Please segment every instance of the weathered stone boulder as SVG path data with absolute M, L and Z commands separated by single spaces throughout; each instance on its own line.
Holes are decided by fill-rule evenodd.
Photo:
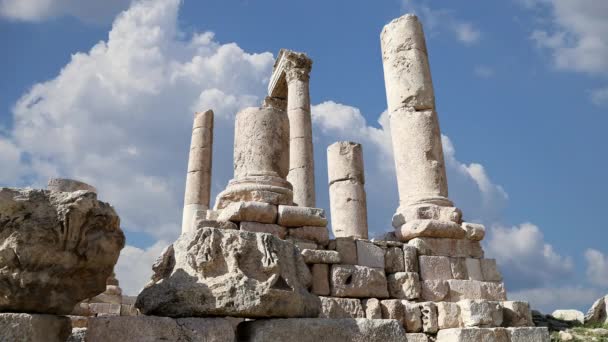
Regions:
M 173 248 L 165 251 L 162 256 L 166 260 L 156 263 L 165 267 L 157 267 L 153 280 L 138 296 L 136 306 L 143 314 L 174 317 L 203 316 L 264 317 L 317 317 L 320 305 L 319 298 L 309 293 L 307 289 L 311 283 L 311 275 L 298 249 L 292 244 L 269 234 L 211 228 L 201 228 L 196 231 L 185 233 L 173 244 Z
M 608 301 L 608 295 L 603 297 L 602 297 L 595 301 L 586 314 L 584 318 L 584 322 L 593 324 L 596 323 L 608 323 L 608 319 L 607 308 L 606 302 Z
M 43 314 L 7 313 L 2 313 L 0 316 L 0 341 L 17 341 L 40 342 L 65 342 L 71 332 L 71 326 L 69 317 Z
M 125 237 L 119 226 L 119 218 L 109 204 L 98 201 L 95 193 L 88 191 L 63 192 L 55 191 L 10 188 L 0 188 L 0 311 L 12 311 L 38 313 L 68 314 L 78 302 L 104 292 L 107 278 L 111 275 L 121 249 L 124 247 Z

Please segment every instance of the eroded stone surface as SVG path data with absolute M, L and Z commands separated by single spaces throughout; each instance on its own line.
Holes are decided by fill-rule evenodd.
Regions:
M 388 273 L 403 272 L 405 271 L 404 254 L 402 248 L 398 247 L 388 247 L 386 251 L 385 258 L 385 271 Z
M 214 315 L 242 317 L 317 317 L 319 305 L 318 297 L 310 294 L 307 289 L 311 282 L 311 275 L 298 250 L 293 244 L 268 234 L 257 234 L 248 232 L 207 228 L 203 228 L 192 233 L 182 234 L 174 244 L 174 262 L 167 262 L 174 265 L 169 275 L 147 285 L 137 298 L 136 306 L 145 314 L 175 317 Z
M 445 299 L 449 293 L 449 289 L 447 281 L 443 280 L 424 280 L 420 282 L 421 290 L 421 299 L 427 301 L 432 301 L 437 302 Z
M 448 221 L 434 220 L 414 220 L 405 223 L 396 230 L 396 236 L 402 241 L 408 241 L 414 238 L 419 237 L 448 238 L 459 239 L 465 238 L 465 231 L 456 223 Z
M 328 318 L 332 319 L 345 318 L 365 318 L 365 312 L 359 299 L 351 298 L 341 298 L 323 297 L 319 297 L 321 301 L 321 311 L 319 315 L 320 318 Z
M 382 319 L 382 308 L 379 300 L 375 298 L 369 298 L 371 299 L 366 299 L 362 300 L 362 305 L 364 309 L 365 313 L 365 317 L 368 319 Z
M 399 273 L 389 274 L 387 278 L 388 280 L 388 284 L 389 294 L 391 298 L 395 298 L 413 300 L 419 298 L 421 295 L 421 290 L 419 278 L 418 273 L 410 272 L 397 272 Z
M 284 226 L 289 227 L 315 226 L 324 227 L 327 225 L 327 221 L 324 210 L 319 208 L 280 205 L 278 208 L 278 219 L 277 223 Z
M 245 231 L 257 233 L 266 233 L 271 234 L 281 239 L 285 238 L 287 234 L 287 230 L 285 227 L 275 224 L 268 224 L 256 222 L 251 222 L 243 221 L 245 222 L 240 222 L 239 226 L 240 230 Z
M 291 228 L 288 231 L 288 236 L 297 239 L 301 239 L 310 240 L 320 245 L 325 246 L 329 243 L 329 233 L 327 227 L 303 226 L 305 227 Z
M 533 326 L 534 324 L 532 317 L 531 311 L 528 303 L 520 301 L 505 301 L 501 303 L 503 310 L 503 326 L 512 327 L 516 327 Z
M 384 268 L 385 264 L 385 255 L 384 249 L 368 241 L 360 240 L 356 240 L 357 256 L 357 265 L 378 268 Z
M 0 313 L 0 341 L 17 341 L 40 342 L 64 342 L 71 333 L 71 325 L 69 317 L 43 314 L 7 313 Z
M 319 250 L 303 249 L 302 254 L 304 261 L 308 264 L 335 264 L 340 263 L 341 259 L 340 260 L 340 255 L 338 252 L 329 250 Z
M 449 258 L 442 256 L 423 256 L 425 255 L 419 257 L 420 276 L 422 280 L 445 280 L 452 279 L 452 273 Z
M 323 296 L 327 296 L 330 294 L 329 275 L 329 265 L 325 264 L 315 264 L 311 266 L 312 282 L 311 292 L 316 295 Z
M 480 300 L 463 300 L 457 303 L 460 309 L 462 325 L 468 327 L 498 327 L 502 325 L 503 321 L 503 310 L 499 303 L 490 301 Z
M 231 203 L 221 210 L 217 220 L 220 221 L 236 221 L 234 222 L 248 221 L 262 223 L 275 223 L 277 218 L 277 207 L 278 206 L 266 203 L 253 201 L 246 201 L 242 202 L 237 202 Z
M 461 327 L 461 319 L 460 308 L 457 303 L 443 302 L 438 302 L 434 304 L 436 304 L 438 316 L 438 325 L 439 329 L 445 329 L 456 328 Z
M 106 280 L 111 274 L 125 241 L 124 235 L 119 226 L 119 218 L 109 204 L 98 201 L 95 193 L 86 191 L 64 192 L 41 190 L 9 188 L 0 188 L 0 270 L 0 311 L 10 311 L 40 313 L 69 314 L 78 302 L 102 293 L 106 288 Z
M 483 258 L 484 253 L 479 241 L 474 241 L 466 239 L 433 238 L 426 237 L 422 237 L 418 238 L 415 238 L 409 241 L 408 244 L 416 247 L 419 255 L 446 256 L 450 257 L 479 258 Z
M 383 269 L 379 269 L 354 265 L 333 264 L 331 268 L 331 295 L 337 297 L 372 298 L 384 298 L 388 297 L 387 280 Z

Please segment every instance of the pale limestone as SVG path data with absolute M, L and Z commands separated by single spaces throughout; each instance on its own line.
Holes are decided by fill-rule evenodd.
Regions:
M 2 234 L 0 238 L 0 299 L 0 311 L 63 314 L 69 314 L 78 302 L 96 296 L 106 290 L 106 281 L 112 273 L 120 252 L 125 243 L 125 237 L 119 225 L 119 218 L 113 208 L 107 203 L 98 201 L 96 193 L 89 191 L 77 191 L 71 192 L 10 188 L 0 188 L 0 206 Z
M 461 319 L 460 308 L 457 303 L 443 302 L 436 302 L 437 311 L 438 315 L 438 329 L 444 329 L 457 328 L 462 326 Z
M 96 316 L 120 316 L 121 308 L 121 304 L 103 303 L 90 303 L 89 308 L 91 315 Z
M 65 342 L 71 332 L 71 325 L 69 317 L 41 314 L 11 313 L 0 313 L 0 341 L 54 342 Z
M 402 302 L 404 309 L 405 315 L 404 322 L 404 326 L 407 332 L 411 332 L 414 333 L 423 331 L 423 326 L 421 309 L 418 303 L 410 302 L 403 300 Z
M 608 323 L 607 305 L 608 299 L 608 295 L 600 298 L 595 301 L 587 312 L 585 316 L 585 323 Z
M 384 249 L 368 241 L 360 240 L 356 240 L 357 258 L 357 264 L 363 266 L 378 268 L 384 268 L 385 264 L 385 253 Z
M 421 314 L 422 328 L 423 332 L 428 333 L 435 334 L 438 330 L 438 321 L 437 308 L 434 302 L 423 302 L 418 304 Z
M 550 335 L 548 329 L 545 327 L 519 327 L 515 328 L 506 328 L 510 338 L 509 342 L 550 342 Z
M 450 260 L 450 266 L 452 271 L 452 275 L 453 279 L 458 279 L 465 280 L 469 279 L 466 262 L 466 258 L 449 258 Z
M 419 260 L 420 276 L 422 280 L 445 280 L 452 279 L 452 273 L 449 258 L 442 256 L 434 256 L 420 255 Z
M 329 245 L 332 247 L 340 254 L 342 264 L 357 265 L 357 251 L 356 244 L 354 240 L 349 238 L 337 238 Z
M 585 323 L 584 322 L 584 315 L 581 311 L 575 310 L 565 310 L 562 309 L 558 310 L 554 310 L 551 315 L 552 316 L 558 319 L 565 321 L 577 322 L 581 324 Z
M 478 281 L 467 280 L 463 280 L 451 279 L 452 280 L 447 280 L 449 288 L 448 300 L 452 302 L 456 302 L 465 299 L 484 299 L 482 289 L 482 283 Z
M 409 342 L 427 342 L 431 341 L 426 333 L 407 333 L 406 336 L 406 341 Z
M 403 207 L 399 207 L 397 212 L 392 216 L 392 224 L 395 229 L 399 228 L 407 222 L 418 220 L 435 220 L 451 222 L 458 224 L 462 223 L 462 211 L 455 207 L 447 206 L 441 206 L 434 204 L 423 203 L 425 204 L 420 204 L 410 205 Z
M 385 255 L 385 263 L 384 267 L 386 272 L 389 273 L 404 272 L 405 270 L 404 256 L 403 249 L 399 247 L 387 247 Z
M 404 327 L 409 333 L 409 331 L 405 325 L 405 309 L 404 305 L 402 301 L 397 299 L 386 299 L 380 301 L 381 314 L 383 319 L 393 319 L 399 321 Z
M 302 251 L 306 249 L 314 250 L 319 249 L 318 245 L 312 241 L 307 240 L 295 239 L 291 237 L 287 237 L 286 241 L 287 240 L 294 244 L 300 251 Z
M 278 218 L 277 223 L 284 226 L 289 227 L 315 226 L 324 227 L 327 225 L 327 221 L 324 210 L 319 208 L 306 207 L 290 206 L 280 205 L 278 208 Z
M 249 232 L 208 228 L 202 228 L 195 232 L 182 234 L 173 245 L 173 252 L 164 255 L 168 260 L 162 263 L 170 266 L 160 274 L 153 275 L 154 280 L 145 287 L 137 298 L 136 306 L 143 314 L 174 317 L 189 316 L 229 316 L 255 318 L 272 317 L 317 317 L 320 304 L 317 297 L 309 293 L 307 289 L 312 281 L 310 272 L 298 250 L 293 244 L 269 234 L 258 234 Z
M 402 249 L 404 253 L 404 271 L 407 272 L 419 272 L 418 257 L 417 247 L 409 245 L 405 244 L 407 245 L 403 245 Z
M 257 233 L 266 233 L 271 234 L 284 240 L 287 234 L 287 230 L 285 227 L 275 224 L 262 223 L 256 222 L 242 221 L 239 225 L 239 230 Z
M 528 303 L 520 301 L 505 301 L 500 303 L 503 308 L 503 325 L 509 327 L 517 327 L 534 326 L 531 311 Z
M 484 252 L 479 242 L 466 239 L 433 238 L 432 238 L 423 237 L 419 238 L 415 238 L 409 241 L 408 244 L 416 247 L 419 255 L 429 255 L 455 257 L 462 257 L 483 258 Z
M 419 298 L 421 295 L 421 290 L 419 278 L 418 273 L 412 272 L 399 272 L 397 273 L 389 274 L 387 278 L 388 282 L 388 288 L 390 297 L 394 298 L 412 300 Z
M 401 342 L 406 341 L 406 333 L 397 320 L 357 319 L 327 319 L 321 318 L 309 319 L 279 319 L 250 321 L 242 323 L 239 327 L 240 336 L 246 336 L 248 342 L 289 341 L 294 341 L 294 336 L 297 336 L 297 342 L 318 342 L 322 341 L 341 342 Z
M 473 342 L 471 341 L 480 342 L 515 342 L 510 339 L 509 334 L 506 329 L 502 328 L 454 328 L 450 329 L 439 330 L 436 340 L 438 342 Z M 523 342 L 522 340 L 517 342 Z
M 361 144 L 347 141 L 335 142 L 327 148 L 328 170 L 328 181 L 330 185 L 335 182 L 350 180 L 363 184 L 365 183 L 364 172 L 364 164 Z
M 370 319 L 382 319 L 382 307 L 379 299 L 373 298 L 369 298 L 371 299 L 365 299 L 361 301 L 365 312 L 365 318 Z
M 443 280 L 422 280 L 420 283 L 421 289 L 421 293 L 420 298 L 425 301 L 432 301 L 437 302 L 445 299 L 449 293 L 449 289 L 447 281 Z
M 330 279 L 331 291 L 331 295 L 337 297 L 372 298 L 384 298 L 388 297 L 387 280 L 383 269 L 377 269 L 369 267 L 353 265 L 341 265 L 335 264 L 331 266 L 331 275 Z
M 204 218 L 199 218 L 199 213 L 204 213 L 204 211 L 200 210 L 195 215 L 194 223 L 193 224 L 194 230 L 199 229 L 205 227 L 224 229 L 238 230 L 239 226 L 235 223 L 231 221 L 223 221 L 211 220 Z
M 480 263 L 481 269 L 483 276 L 483 280 L 488 281 L 498 282 L 502 281 L 502 276 L 498 269 L 495 259 L 480 259 Z
M 482 272 L 480 263 L 480 259 L 466 258 L 465 263 L 467 271 L 467 279 L 472 280 L 476 280 L 483 281 L 484 279 Z
M 464 327 L 498 327 L 502 325 L 503 321 L 503 310 L 499 303 L 490 301 L 480 300 L 464 300 L 457 302 L 460 309 L 462 323 Z
M 332 319 L 347 318 L 365 318 L 365 312 L 359 299 L 348 298 L 319 297 L 321 301 L 321 311 L 318 318 L 328 318 Z
M 143 316 L 136 317 L 99 317 L 90 319 L 86 335 L 86 342 L 127 341 L 149 342 L 156 341 L 189 341 L 212 342 L 233 342 L 235 338 L 235 333 L 229 320 L 222 318 L 181 318 L 175 319 L 167 317 Z
M 465 230 L 466 234 L 466 238 L 472 240 L 477 241 L 481 241 L 485 236 L 485 229 L 484 225 L 480 224 L 465 222 L 462 223 L 462 228 Z
M 337 264 L 341 262 L 340 255 L 338 252 L 329 250 L 318 250 L 304 249 L 301 253 L 304 259 L 307 264 Z
M 507 300 L 506 291 L 503 283 L 489 282 L 481 282 L 482 293 L 483 299 L 498 301 L 503 301 Z
M 460 239 L 465 238 L 465 231 L 456 223 L 448 221 L 432 220 L 424 219 L 426 220 L 413 220 L 407 222 L 400 227 L 396 229 L 396 235 L 399 240 L 405 242 L 417 237 L 447 238 Z
M 228 204 L 220 213 L 217 220 L 220 221 L 232 221 L 237 222 L 246 221 L 264 223 L 275 223 L 277 219 L 277 206 L 267 203 L 252 201 L 237 202 Z
M 310 240 L 320 245 L 325 246 L 329 243 L 329 233 L 327 227 L 303 226 L 305 227 L 292 228 L 288 229 L 288 236 L 297 239 L 301 239 Z
M 50 178 L 47 184 L 47 190 L 54 192 L 64 192 L 85 191 L 97 193 L 97 189 L 89 184 L 79 181 L 71 179 L 57 178 Z
M 367 212 L 366 193 L 363 184 L 350 180 L 346 180 L 332 183 L 329 187 L 332 232 L 333 230 L 335 237 L 352 237 L 364 239 L 368 239 L 368 225 Z

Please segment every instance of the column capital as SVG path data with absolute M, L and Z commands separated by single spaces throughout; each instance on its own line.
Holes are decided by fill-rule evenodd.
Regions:
M 288 84 L 296 80 L 302 81 L 305 82 L 309 82 L 310 77 L 309 76 L 310 69 L 300 68 L 290 68 L 285 70 L 285 76 L 286 81 Z

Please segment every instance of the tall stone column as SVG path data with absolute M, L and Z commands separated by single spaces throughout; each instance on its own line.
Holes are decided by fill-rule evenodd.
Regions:
M 303 54 L 291 52 L 283 56 L 288 60 L 285 70 L 285 77 L 287 85 L 287 112 L 290 128 L 290 163 L 287 180 L 293 185 L 294 201 L 298 206 L 315 207 L 316 202 L 315 189 L 314 164 L 309 86 L 309 74 L 313 62 Z
M 234 177 L 223 192 L 218 195 L 214 209 L 224 209 L 230 202 L 251 201 L 263 202 L 276 205 L 293 205 L 293 194 L 291 184 L 285 179 L 289 169 L 289 120 L 282 109 L 272 106 L 257 108 L 247 108 L 239 112 L 236 117 L 234 149 Z
M 362 152 L 362 148 L 360 144 L 352 142 L 336 142 L 328 147 L 327 152 L 331 223 L 335 237 L 352 237 L 366 239 L 368 238 L 368 227 L 367 216 L 366 193 L 364 187 L 364 169 Z
M 416 16 L 409 14 L 392 21 L 384 27 L 381 36 L 382 54 L 389 115 L 399 194 L 401 207 L 419 204 L 433 204 L 441 206 L 452 206 L 451 201 L 447 198 L 448 190 L 444 158 L 442 149 L 440 128 L 436 111 L 434 93 L 424 36 L 421 25 Z
M 209 209 L 211 182 L 213 132 L 214 114 L 212 110 L 207 110 L 209 111 L 196 113 L 194 117 L 186 183 L 184 205 L 182 223 L 182 233 L 191 230 L 196 211 Z

